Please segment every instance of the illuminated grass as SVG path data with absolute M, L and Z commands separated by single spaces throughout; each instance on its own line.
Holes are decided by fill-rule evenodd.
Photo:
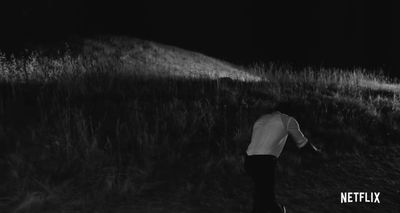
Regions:
M 46 57 L 37 53 L 25 58 L 0 57 L 0 138 L 3 157 L 0 161 L 2 171 L 0 192 L 8 210 L 38 212 L 44 212 L 48 209 L 79 209 L 83 211 L 107 211 L 115 207 L 121 200 L 143 196 L 156 192 L 170 194 L 169 198 L 183 202 L 188 199 L 215 200 L 229 198 L 245 201 L 250 193 L 243 173 L 241 156 L 248 142 L 254 120 L 277 103 L 284 105 L 285 112 L 296 117 L 300 122 L 307 137 L 325 150 L 329 161 L 325 172 L 346 171 L 362 166 L 364 173 L 374 174 L 380 170 L 373 169 L 367 155 L 376 146 L 383 150 L 399 144 L 400 101 L 396 82 L 381 75 L 370 74 L 365 70 L 307 69 L 298 71 L 272 65 L 255 66 L 246 68 L 237 66 L 196 53 L 143 41 L 118 38 L 104 41 L 88 41 L 81 54 L 74 56 L 68 53 L 59 57 Z M 283 154 L 279 173 L 292 177 L 300 172 L 290 155 Z M 362 165 L 350 164 L 339 168 L 334 161 L 339 158 L 346 158 L 350 155 L 355 157 L 348 159 L 355 162 L 363 158 Z M 329 195 L 338 189 L 316 180 L 322 194 Z M 335 184 L 335 175 L 321 173 L 320 180 Z M 395 178 L 388 178 L 386 183 L 375 185 L 395 187 Z M 383 160 L 386 167 L 395 167 L 397 160 Z M 304 174 L 295 177 L 305 182 L 311 178 Z M 395 169 L 390 169 L 390 177 L 398 177 Z M 289 146 L 284 153 L 296 154 Z M 298 184 L 296 189 L 302 192 L 303 184 Z M 347 184 L 355 183 L 355 179 L 349 178 Z M 396 159 L 395 155 L 384 156 Z M 284 194 L 294 189 L 287 189 Z

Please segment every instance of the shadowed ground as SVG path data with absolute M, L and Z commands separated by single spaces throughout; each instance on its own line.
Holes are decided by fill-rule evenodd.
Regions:
M 286 106 L 285 112 L 297 118 L 306 136 L 324 150 L 323 160 L 300 155 L 290 139 L 278 163 L 277 194 L 280 201 L 292 212 L 399 212 L 400 148 L 398 142 L 400 135 L 400 96 L 396 80 L 362 70 L 308 69 L 298 71 L 273 65 L 248 67 L 240 67 L 196 53 L 150 42 L 125 38 L 107 38 L 84 42 L 83 51 L 75 56 L 67 54 L 57 57 L 47 57 L 35 53 L 26 58 L 0 57 L 0 181 L 0 212 L 249 212 L 251 204 L 251 180 L 244 174 L 242 155 L 250 139 L 251 127 L 256 118 L 278 102 Z M 379 191 L 381 204 L 340 204 L 340 192 Z

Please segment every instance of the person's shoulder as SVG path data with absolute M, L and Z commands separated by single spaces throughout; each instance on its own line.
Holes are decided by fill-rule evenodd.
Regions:
M 288 119 L 291 119 L 296 120 L 295 117 L 292 116 L 285 113 L 279 112 L 283 118 L 284 117 Z
M 279 111 L 278 110 L 279 115 L 286 120 L 290 119 L 288 118 L 293 118 L 293 117 L 285 113 L 283 113 Z
M 288 115 L 279 111 L 277 111 L 277 114 L 280 118 L 284 126 L 288 126 L 287 125 L 291 117 Z
M 264 114 L 259 117 L 256 121 L 257 122 L 259 122 L 269 120 L 274 116 L 274 113 L 266 113 L 268 114 Z
M 258 121 L 260 121 L 268 119 L 271 115 L 272 114 L 264 114 L 260 116 L 257 120 Z

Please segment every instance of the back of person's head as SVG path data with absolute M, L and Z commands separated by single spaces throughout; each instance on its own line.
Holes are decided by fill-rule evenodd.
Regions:
M 279 111 L 286 114 L 291 114 L 291 107 L 289 103 L 281 102 L 280 102 L 276 104 L 274 109 L 275 111 Z
M 259 117 L 266 114 L 270 114 L 278 111 L 282 113 L 290 115 L 294 113 L 293 110 L 294 110 L 290 103 L 284 102 L 279 102 L 279 100 L 275 100 L 277 101 L 264 101 L 261 103 L 257 103 L 254 108 L 253 113 L 254 111 L 254 116 L 258 118 Z
M 255 121 L 256 120 L 260 117 L 264 115 L 273 113 L 277 111 L 278 111 L 278 104 L 276 101 L 272 100 L 267 100 L 269 101 L 257 101 L 252 107 L 250 115 L 251 115 L 251 120 Z

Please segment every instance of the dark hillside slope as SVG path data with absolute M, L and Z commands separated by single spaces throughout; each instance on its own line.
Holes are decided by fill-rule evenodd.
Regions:
M 76 56 L 66 55 L 50 58 L 35 53 L 27 58 L 0 58 L 0 212 L 227 212 L 246 212 L 250 211 L 251 181 L 244 173 L 242 155 L 249 141 L 253 122 L 274 105 L 281 104 L 284 112 L 297 118 L 306 136 L 325 151 L 321 159 L 299 154 L 290 139 L 279 161 L 277 191 L 278 199 L 288 207 L 289 212 L 393 212 L 399 212 L 400 166 L 400 96 L 397 82 L 378 75 L 373 75 L 361 70 L 311 69 L 296 71 L 274 65 L 261 67 L 242 68 L 196 53 L 150 42 L 126 38 L 84 41 L 83 52 Z M 381 204 L 368 204 L 362 203 L 340 204 L 340 192 L 347 191 L 381 192 Z M 219 79 L 227 76 L 233 80 Z

